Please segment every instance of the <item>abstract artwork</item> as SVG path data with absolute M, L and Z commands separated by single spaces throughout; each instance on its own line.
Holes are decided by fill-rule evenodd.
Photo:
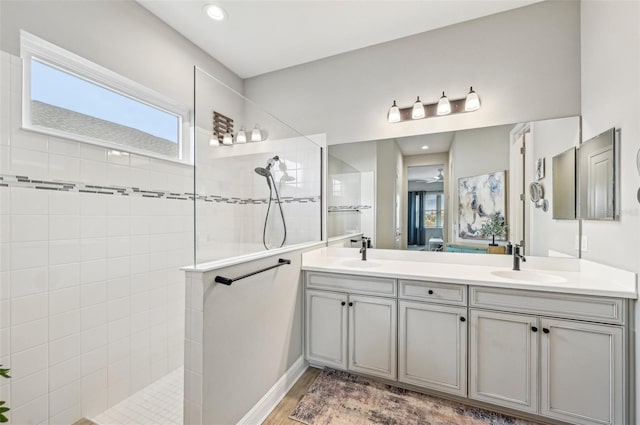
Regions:
M 483 240 L 490 239 L 490 236 L 485 237 L 481 231 L 481 227 L 485 218 L 494 213 L 499 213 L 502 217 L 506 217 L 506 171 L 500 171 L 477 176 L 465 177 L 458 179 L 458 196 L 459 200 L 458 215 L 458 237 L 465 239 Z M 506 240 L 507 235 L 500 237 L 496 237 L 496 240 Z

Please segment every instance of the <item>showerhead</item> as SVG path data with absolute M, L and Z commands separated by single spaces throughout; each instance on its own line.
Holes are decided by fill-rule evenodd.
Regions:
M 269 168 L 257 167 L 253 170 L 260 176 L 268 178 L 271 174 Z

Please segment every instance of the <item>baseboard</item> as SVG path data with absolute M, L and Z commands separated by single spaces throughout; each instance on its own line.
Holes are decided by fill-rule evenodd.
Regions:
M 304 359 L 304 356 L 300 356 L 294 363 L 272 387 L 267 392 L 251 409 L 245 416 L 238 421 L 236 425 L 252 425 L 261 424 L 284 397 L 291 388 L 298 380 L 309 366 Z

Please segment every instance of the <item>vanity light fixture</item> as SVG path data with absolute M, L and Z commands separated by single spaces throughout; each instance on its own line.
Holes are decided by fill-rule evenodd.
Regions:
M 438 102 L 437 109 L 437 114 L 438 116 L 447 115 L 451 113 L 451 107 L 450 102 L 448 98 L 443 91 L 442 95 Z
M 397 105 L 395 100 L 394 99 L 393 104 L 389 110 L 387 118 L 388 122 L 393 123 L 398 122 L 401 120 L 400 111 Z
M 238 144 L 242 144 L 247 142 L 247 136 L 243 126 L 237 133 L 236 136 L 236 143 Z
M 420 100 L 419 96 L 418 95 L 417 99 L 412 108 L 412 116 L 411 114 L 412 119 L 421 119 L 425 117 L 425 111 L 424 106 Z
M 204 9 L 205 13 L 212 19 L 216 21 L 221 21 L 225 19 L 227 15 L 224 9 L 221 7 L 217 5 L 213 4 L 209 4 L 204 7 Z
M 232 134 L 227 132 L 227 133 L 224 134 L 222 142 L 223 145 L 232 145 L 233 143 L 233 136 Z
M 438 102 L 430 103 L 423 103 L 419 96 L 412 106 L 399 108 L 395 100 L 389 110 L 387 116 L 387 121 L 391 123 L 428 118 L 432 117 L 476 111 L 480 109 L 481 104 L 478 94 L 471 87 L 466 97 L 457 99 L 451 100 L 446 96 L 444 90 Z
M 258 142 L 266 140 L 268 136 L 268 132 L 264 129 L 261 129 L 257 123 L 254 128 L 251 132 L 251 139 L 250 137 L 251 142 Z
M 470 87 L 470 91 L 467 95 L 465 102 L 465 111 L 469 112 L 478 110 L 480 107 L 480 103 L 479 98 L 477 94 L 473 89 L 473 87 Z
M 216 134 L 214 133 L 210 139 L 209 142 L 209 146 L 215 147 L 220 146 L 220 142 Z

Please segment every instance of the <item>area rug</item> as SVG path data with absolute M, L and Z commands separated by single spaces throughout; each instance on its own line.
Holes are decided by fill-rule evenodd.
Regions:
M 451 401 L 395 387 L 344 372 L 325 368 L 318 376 L 289 418 L 310 425 L 366 425 L 371 424 L 392 425 L 534 425 L 535 423 Z

